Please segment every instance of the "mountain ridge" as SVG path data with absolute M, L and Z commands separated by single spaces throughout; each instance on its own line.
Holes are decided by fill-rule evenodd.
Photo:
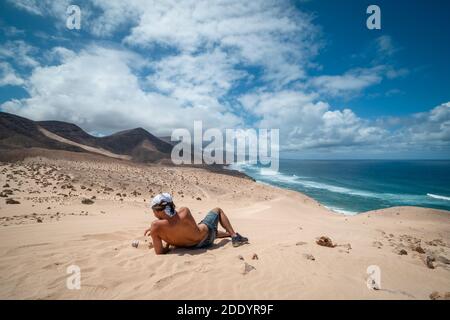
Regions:
M 91 135 L 75 124 L 67 122 L 53 120 L 41 121 L 35 121 L 16 115 L 4 112 L 0 112 L 0 149 L 7 150 L 29 148 L 36 148 L 53 149 L 69 151 L 97 153 L 105 156 L 123 159 L 129 159 L 136 162 L 157 162 L 164 159 L 169 159 L 172 147 L 172 145 L 160 139 L 141 127 L 137 128 L 120 131 L 110 135 L 102 137 L 96 137 Z

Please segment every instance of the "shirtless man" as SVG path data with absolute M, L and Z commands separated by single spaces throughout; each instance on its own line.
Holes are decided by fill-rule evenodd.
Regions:
M 151 223 L 151 227 L 144 232 L 145 236 L 150 235 L 152 239 L 154 249 L 157 254 L 164 254 L 168 252 L 170 244 L 177 247 L 198 248 L 205 248 L 213 244 L 215 238 L 231 237 L 233 246 L 237 247 L 242 244 L 248 243 L 248 239 L 235 232 L 223 210 L 219 208 L 212 209 L 201 222 L 197 224 L 189 209 L 185 207 L 176 210 L 171 195 L 167 193 L 163 193 L 154 197 L 152 201 L 152 209 L 155 217 L 159 219 Z M 219 222 L 226 231 L 219 231 L 217 228 Z M 167 242 L 164 246 L 162 241 Z

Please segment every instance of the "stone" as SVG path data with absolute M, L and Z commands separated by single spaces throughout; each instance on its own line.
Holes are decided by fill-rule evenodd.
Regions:
M 315 261 L 315 257 L 311 254 L 303 254 L 303 258 L 304 257 L 309 260 Z
M 246 274 L 247 274 L 253 270 L 255 270 L 257 269 L 253 266 L 245 262 L 241 271 L 241 273 L 245 275 Z
M 427 256 L 426 259 L 426 264 L 428 268 L 432 269 L 436 268 L 435 267 L 433 263 L 435 260 L 436 259 L 432 256 Z
M 334 248 L 336 246 L 329 237 L 325 236 L 321 236 L 316 242 L 318 245 L 328 247 Z
M 94 201 L 90 199 L 84 199 L 81 201 L 82 203 L 83 204 L 89 205 L 94 203 Z
M 425 252 L 425 251 L 422 247 L 418 246 L 414 248 L 415 251 L 421 254 L 424 254 Z
M 437 300 L 441 298 L 441 294 L 440 296 L 439 292 L 435 291 L 433 292 L 429 295 L 429 298 L 432 300 Z

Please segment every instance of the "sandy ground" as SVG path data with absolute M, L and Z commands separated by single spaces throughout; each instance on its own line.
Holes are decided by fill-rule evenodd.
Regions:
M 436 291 L 443 297 L 450 289 L 450 212 L 410 207 L 400 207 L 375 211 L 352 217 L 332 213 L 315 201 L 299 193 L 262 185 L 247 179 L 209 172 L 201 169 L 135 165 L 120 161 L 114 162 L 74 161 L 37 158 L 31 158 L 12 164 L 0 163 L 0 273 L 0 299 L 430 299 L 430 294 Z M 233 249 L 229 239 L 217 239 L 214 246 L 206 250 L 173 249 L 168 255 L 156 256 L 142 233 L 154 218 L 148 206 L 149 197 L 163 191 L 172 193 L 178 207 L 185 206 L 190 208 L 196 220 L 200 220 L 211 208 L 219 206 L 226 212 L 236 230 L 250 239 L 250 244 Z M 77 264 L 81 271 L 81 289 L 69 290 L 66 285 L 67 267 Z M 377 265 L 381 272 L 381 290 L 367 289 L 367 267 Z M 316 241 L 319 236 L 328 236 L 337 246 L 331 248 L 318 245 Z M 130 245 L 135 238 L 141 241 L 137 249 Z M 92 199 L 93 204 L 83 204 L 82 199 Z M 17 200 L 18 204 L 7 204 L 8 199 Z

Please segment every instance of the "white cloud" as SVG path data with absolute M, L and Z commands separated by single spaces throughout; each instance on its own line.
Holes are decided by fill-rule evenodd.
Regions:
M 239 119 L 220 106 L 207 108 L 197 105 L 183 107 L 182 101 L 174 97 L 169 97 L 153 92 L 146 92 L 141 89 L 139 79 L 132 71 L 130 67 L 144 63 L 141 57 L 128 51 L 92 46 L 76 54 L 67 51 L 63 52 L 64 61 L 60 65 L 44 67 L 37 67 L 27 81 L 26 87 L 31 97 L 20 100 L 12 100 L 3 104 L 2 108 L 6 111 L 29 117 L 36 120 L 55 119 L 77 123 L 87 130 L 108 132 L 142 126 L 157 134 L 169 134 L 174 127 L 191 127 L 195 119 L 203 119 L 207 125 L 222 127 L 233 127 L 239 123 Z
M 313 78 L 310 80 L 312 86 L 321 92 L 334 96 L 358 92 L 370 86 L 380 83 L 383 78 L 384 66 L 377 66 L 379 67 L 353 69 L 341 75 L 324 75 Z
M 21 29 L 19 29 L 13 26 L 5 26 L 1 28 L 3 33 L 5 34 L 5 36 L 9 38 L 10 37 L 23 36 L 25 33 L 25 31 Z
M 428 147 L 437 145 L 449 148 L 450 146 L 450 102 L 448 102 L 440 105 L 427 112 L 417 113 L 406 119 L 409 123 L 399 131 L 399 135 L 402 136 L 402 140 L 408 141 L 409 143 L 416 144 L 422 144 Z
M 399 49 L 394 45 L 392 37 L 387 35 L 383 35 L 375 39 L 375 44 L 377 52 L 380 55 L 391 56 L 396 53 Z
M 379 65 L 371 68 L 356 68 L 339 75 L 323 75 L 312 78 L 308 81 L 310 86 L 321 93 L 331 96 L 349 96 L 360 93 L 365 89 L 380 83 L 385 79 L 393 79 L 406 76 L 409 72 L 406 68 L 397 69 L 388 65 Z
M 10 85 L 17 86 L 22 85 L 24 84 L 24 80 L 18 75 L 16 73 L 12 67 L 8 63 L 4 62 L 0 62 L 0 87 L 3 86 Z
M 38 1 L 36 0 L 9 0 L 7 1 L 13 4 L 17 7 L 24 10 L 29 12 L 30 13 L 38 15 L 42 15 L 43 13 Z
M 228 0 L 145 1 L 139 0 L 126 1 L 91 0 L 93 10 L 101 11 L 86 23 L 94 35 L 101 36 L 109 36 L 124 27 L 131 28 L 123 42 L 134 47 L 149 48 L 160 46 L 171 48 L 185 54 L 194 54 L 204 50 L 211 52 L 216 48 L 238 59 L 237 64 L 262 67 L 264 79 L 271 85 L 281 86 L 305 77 L 305 69 L 310 62 L 310 58 L 316 54 L 321 44 L 317 41 L 318 31 L 311 21 L 311 17 L 295 9 L 289 1 L 261 0 L 252 1 Z
M 21 66 L 33 68 L 39 65 L 39 62 L 32 56 L 37 52 L 36 48 L 28 44 L 22 40 L 16 40 L 14 41 L 8 41 L 0 47 L 0 58 L 4 59 L 8 59 Z
M 205 109 L 209 107 L 220 107 L 219 99 L 227 94 L 236 82 L 243 79 L 247 76 L 246 72 L 235 70 L 233 59 L 221 50 L 216 49 L 211 52 L 207 52 L 195 55 L 185 54 L 171 56 L 153 64 L 155 73 L 147 78 L 149 85 L 156 87 L 159 90 L 183 103 L 183 105 L 195 105 L 204 107 Z
M 350 109 L 332 111 L 329 105 L 325 102 L 317 100 L 317 95 L 291 91 L 283 91 L 281 92 L 268 92 L 243 96 L 241 102 L 246 110 L 260 117 L 258 126 L 262 128 L 279 128 L 284 150 L 299 150 L 311 148 L 353 146 L 353 145 L 372 144 L 380 141 L 388 133 L 383 129 L 373 125 L 356 116 Z
M 46 15 L 51 15 L 57 17 L 64 18 L 66 11 L 67 7 L 72 3 L 68 0 L 60 0 L 56 1 L 52 0 L 7 0 L 12 4 L 18 8 L 26 11 L 32 14 L 43 16 Z
M 305 151 L 309 149 L 324 149 L 331 153 L 344 151 L 355 150 L 369 154 L 380 152 L 422 150 L 450 150 L 450 101 L 438 106 L 429 111 L 395 118 L 368 120 L 358 117 L 351 109 L 333 110 L 328 103 L 319 100 L 317 94 L 307 94 L 297 91 L 281 91 L 279 92 L 263 92 L 244 95 L 240 100 L 245 110 L 259 118 L 257 125 L 262 128 L 279 128 L 282 151 Z

